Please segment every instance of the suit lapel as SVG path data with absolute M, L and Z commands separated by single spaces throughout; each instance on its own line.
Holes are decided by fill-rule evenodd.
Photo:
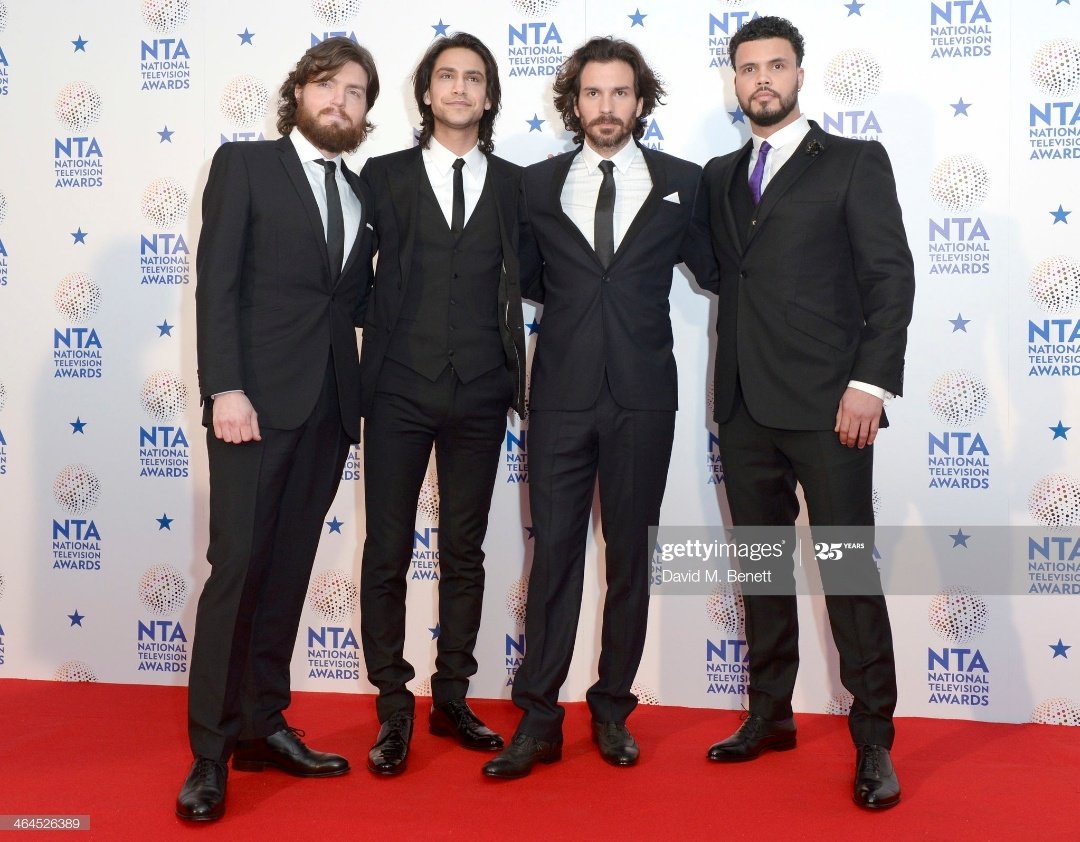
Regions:
M 778 204 L 784 195 L 827 148 L 827 136 L 812 123 L 811 130 L 799 143 L 799 147 L 795 152 L 770 181 L 763 194 L 755 216 L 756 223 L 752 226 L 746 241 L 746 250 L 752 244 L 757 233 L 762 227 L 771 212 Z M 808 154 L 807 148 L 811 141 L 816 142 L 821 151 L 815 154 Z
M 627 246 L 633 242 L 637 233 L 652 217 L 656 206 L 667 193 L 666 169 L 662 165 L 658 156 L 646 148 L 640 146 L 652 183 L 652 187 L 644 202 L 631 222 L 621 240 L 612 262 L 616 263 L 625 252 Z
M 326 247 L 326 236 L 321 215 L 306 174 L 291 140 L 286 135 L 277 141 L 279 153 L 283 167 L 301 202 L 308 220 L 312 235 L 321 245 L 320 251 L 327 280 L 329 281 L 330 273 L 329 259 Z
M 503 254 L 503 265 L 512 264 L 511 269 L 516 277 L 517 269 L 516 226 L 514 222 L 519 195 L 519 185 L 515 179 L 505 177 L 502 161 L 489 153 L 487 157 L 488 164 L 487 173 L 495 203 Z
M 417 226 L 418 200 L 423 164 L 422 153 L 420 147 L 414 147 L 415 153 L 402 158 L 400 170 L 389 178 L 389 183 L 391 198 L 395 211 L 395 217 L 399 232 L 404 231 L 404 237 L 398 257 L 399 261 L 399 275 L 403 289 L 407 285 L 411 269 L 415 236 Z
M 360 202 L 361 208 L 361 217 L 356 236 L 352 247 L 339 276 L 339 281 L 353 265 L 359 252 L 361 239 L 363 239 L 365 226 L 368 222 L 370 217 L 370 202 L 365 194 L 358 176 L 351 171 L 342 159 L 342 168 L 347 181 Z
M 735 189 L 734 181 L 742 172 L 745 177 L 744 181 L 748 180 L 748 176 L 740 165 L 752 145 L 752 141 L 748 141 L 734 156 L 731 164 L 722 181 L 718 186 L 723 209 L 722 217 L 727 230 L 727 240 L 738 250 L 741 255 L 745 249 L 744 244 L 745 234 L 739 231 L 736 222 L 735 213 L 731 201 L 732 190 Z
M 561 201 L 563 188 L 571 166 L 576 157 L 582 152 L 580 147 L 575 152 L 567 153 L 563 159 L 558 160 L 554 177 L 551 181 L 551 192 L 548 199 L 557 210 L 556 216 L 565 229 L 568 235 L 575 239 L 584 251 L 588 253 L 598 266 L 602 266 L 598 257 L 589 241 L 570 217 L 566 214 Z

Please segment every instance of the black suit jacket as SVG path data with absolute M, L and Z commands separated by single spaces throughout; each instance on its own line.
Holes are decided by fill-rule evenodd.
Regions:
M 343 166 L 344 174 L 361 201 L 363 217 L 353 248 L 337 281 L 332 284 L 323 225 L 312 190 L 291 139 L 223 144 L 214 156 L 203 198 L 203 223 L 196 261 L 197 275 L 196 302 L 199 391 L 204 402 L 204 424 L 211 421 L 211 394 L 243 389 L 258 414 L 261 427 L 293 430 L 309 417 L 322 387 L 329 354 L 333 353 L 343 425 L 353 441 L 360 440 L 359 375 L 356 330 L 370 279 L 372 238 L 368 223 L 372 206 L 356 175 Z
M 363 414 L 370 412 L 380 369 L 383 364 L 393 330 L 398 320 L 410 274 L 417 237 L 417 218 L 424 165 L 420 146 L 369 159 L 361 172 L 361 178 L 373 198 L 376 246 L 379 256 L 363 323 L 361 404 Z M 514 408 L 520 417 L 524 415 L 525 365 L 525 347 L 518 260 L 518 197 L 522 169 L 513 163 L 489 154 L 487 178 L 493 188 L 502 244 L 503 263 L 499 289 L 500 330 L 508 368 L 515 377 Z
M 864 381 L 898 395 L 902 392 L 906 331 L 913 311 L 914 271 L 888 156 L 881 144 L 828 135 L 811 121 L 811 130 L 766 188 L 748 233 L 738 231 L 731 205 L 731 188 L 747 181 L 745 164 L 750 142 L 741 149 L 709 162 L 705 169 L 714 247 L 720 269 L 715 378 L 715 420 L 725 422 L 734 408 L 737 375 L 749 414 L 764 426 L 797 430 L 832 430 L 840 399 L 850 380 Z
M 707 202 L 698 165 L 645 147 L 641 148 L 653 183 L 650 193 L 622 239 L 610 266 L 605 270 L 585 236 L 563 210 L 560 196 L 572 162 L 580 148 L 527 167 L 523 177 L 523 216 L 527 224 L 522 237 L 522 274 L 524 295 L 545 305 L 532 371 L 530 402 L 531 409 L 584 410 L 594 404 L 606 373 L 612 394 L 622 408 L 641 410 L 674 410 L 678 407 L 676 367 L 668 302 L 674 266 L 685 261 L 703 288 L 717 288 L 708 231 Z

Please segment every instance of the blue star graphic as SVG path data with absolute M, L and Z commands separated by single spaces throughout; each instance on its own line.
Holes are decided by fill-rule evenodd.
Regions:
M 967 333 L 966 326 L 972 320 L 963 319 L 962 314 L 958 313 L 957 319 L 948 320 L 953 326 L 953 332 L 961 331 Z
M 159 531 L 166 530 L 171 531 L 171 524 L 174 519 L 169 518 L 165 512 L 161 517 L 162 518 L 155 519 L 159 525 Z
M 847 8 L 849 17 L 853 15 L 861 16 L 861 8 L 867 4 L 863 3 L 860 3 L 855 0 L 853 0 L 849 3 L 845 4 L 845 8 Z
M 525 325 L 529 330 L 529 334 L 530 336 L 538 333 L 540 329 L 540 324 L 534 317 L 533 321 Z
M 159 338 L 162 337 L 167 336 L 171 337 L 171 331 L 175 325 L 170 325 L 165 319 L 162 324 L 156 326 L 159 331 Z
M 435 627 L 429 627 L 428 630 L 431 634 L 431 639 L 434 640 L 438 638 L 441 632 L 441 627 L 438 622 Z
M 78 626 L 82 627 L 82 620 L 85 619 L 85 615 L 80 615 L 77 609 L 72 614 L 66 615 L 70 621 L 70 627 Z
M 1067 440 L 1067 432 L 1072 428 L 1069 426 L 1064 426 L 1060 418 L 1056 426 L 1047 428 L 1054 433 L 1052 441 L 1059 438 Z
M 1060 5 L 1064 3 L 1065 4 L 1071 5 L 1071 0 L 1056 0 L 1055 6 L 1056 5 Z
M 80 33 L 76 40 L 69 42 L 74 45 L 74 51 L 72 52 L 77 52 L 81 51 L 86 52 L 86 45 L 88 42 L 87 38 L 83 40 Z
M 523 528 L 527 533 L 527 540 L 531 540 L 535 538 L 535 527 L 531 526 L 524 526 Z
M 430 26 L 435 32 L 433 38 L 438 36 L 447 37 L 447 31 L 450 25 L 443 22 L 440 16 L 439 23 Z
M 968 548 L 967 541 L 971 536 L 970 534 L 966 535 L 963 532 L 961 527 L 956 533 L 948 536 L 953 539 L 953 548 L 960 547 Z
M 80 417 L 77 416 L 76 422 L 68 422 L 73 429 L 73 434 L 77 433 L 85 435 L 84 430 L 87 423 L 82 421 Z
M 237 37 L 239 37 L 241 46 L 246 44 L 254 46 L 253 44 L 253 40 L 255 33 L 250 32 L 246 26 L 243 33 L 237 33 Z
M 161 131 L 157 132 L 160 137 L 159 143 L 167 142 L 171 143 L 173 134 L 175 134 L 175 131 L 169 131 L 166 124 Z
M 326 524 L 329 528 L 329 533 L 336 533 L 341 534 L 341 528 L 344 522 L 338 520 L 336 516 L 330 521 L 326 522 Z
M 529 131 L 542 131 L 541 126 L 546 120 L 539 118 L 535 111 L 533 118 L 526 120 L 530 127 Z
M 640 26 L 644 27 L 644 19 L 647 15 L 641 13 L 639 8 L 636 8 L 634 14 L 628 16 L 631 20 L 631 27 L 636 26 Z
M 957 103 L 949 104 L 954 110 L 954 117 L 963 115 L 964 116 L 969 116 L 968 112 L 968 108 L 971 107 L 972 103 L 964 103 L 962 96 Z
M 726 112 L 730 115 L 732 125 L 739 122 L 745 124 L 745 115 L 740 106 L 737 105 L 735 110 Z
M 1060 636 L 1058 642 L 1055 644 L 1050 644 L 1049 646 L 1054 652 L 1052 659 L 1060 656 L 1067 659 L 1068 657 L 1067 650 L 1073 646 L 1064 644 Z
M 80 227 L 74 232 L 70 232 L 73 239 L 73 244 L 85 244 L 85 239 L 87 235 L 87 232 L 84 232 Z
M 1064 210 L 1062 205 L 1059 202 L 1059 208 L 1055 211 L 1049 211 L 1054 218 L 1054 222 L 1051 224 L 1063 223 L 1068 224 L 1067 216 L 1073 211 Z

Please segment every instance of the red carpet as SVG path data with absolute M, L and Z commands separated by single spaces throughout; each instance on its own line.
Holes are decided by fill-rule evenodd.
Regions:
M 156 840 L 200 836 L 231 840 L 332 839 L 606 840 L 611 839 L 997 839 L 1080 840 L 1080 728 L 900 719 L 894 757 L 903 786 L 904 802 L 881 815 L 861 810 L 851 803 L 853 753 L 842 717 L 800 715 L 797 751 L 767 754 L 755 762 L 720 767 L 703 759 L 707 746 L 739 726 L 738 712 L 640 706 L 629 723 L 642 748 L 642 761 L 633 769 L 615 769 L 602 762 L 588 738 L 588 713 L 582 703 L 568 706 L 564 759 L 519 781 L 487 781 L 478 770 L 486 757 L 426 733 L 426 713 L 419 718 L 407 772 L 396 778 L 375 778 L 363 766 L 377 726 L 371 697 L 298 692 L 289 720 L 306 731 L 309 745 L 346 754 L 355 768 L 346 777 L 306 781 L 275 772 L 230 774 L 226 817 L 215 824 L 190 826 L 173 817 L 174 798 L 190 763 L 185 734 L 184 688 L 0 680 L 0 708 L 6 728 L 0 744 L 0 814 L 89 814 L 90 834 L 65 833 L 69 839 Z M 518 719 L 510 702 L 478 701 L 473 706 L 489 724 L 509 736 Z

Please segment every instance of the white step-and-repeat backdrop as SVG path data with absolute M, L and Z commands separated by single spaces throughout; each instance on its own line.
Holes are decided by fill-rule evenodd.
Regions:
M 378 128 L 351 164 L 413 144 L 412 67 L 435 35 L 465 29 L 485 40 L 500 61 L 504 94 L 496 152 L 523 165 L 571 147 L 551 102 L 550 82 L 559 62 L 591 34 L 610 34 L 636 42 L 665 81 L 670 96 L 649 122 L 645 144 L 702 163 L 745 142 L 749 128 L 734 98 L 726 44 L 745 20 L 770 13 L 789 17 L 807 38 L 802 109 L 829 132 L 882 141 L 892 157 L 919 284 L 903 396 L 889 407 L 893 426 L 878 439 L 876 481 L 878 521 L 913 532 L 884 563 L 904 567 L 903 545 L 972 572 L 944 588 L 938 578 L 889 596 L 897 648 L 901 715 L 1080 724 L 1080 345 L 1080 1 L 1060 0 L 489 0 L 419 0 L 397 5 L 369 0 L 150 0 L 0 2 L 0 677 L 168 684 L 185 683 L 199 589 L 206 575 L 207 475 L 195 372 L 194 261 L 208 161 L 220 143 L 272 138 L 277 89 L 297 58 L 317 40 L 343 33 L 373 50 L 384 89 L 371 115 Z M 721 588 L 693 595 L 653 597 L 647 650 L 635 685 L 642 702 L 735 709 L 745 701 L 745 654 L 739 597 Z M 357 583 L 364 530 L 361 453 L 352 452 L 323 536 L 293 662 L 295 688 L 370 693 L 359 647 Z M 527 427 L 510 418 L 486 547 L 488 582 L 473 695 L 505 698 L 524 650 L 524 594 L 531 561 Z M 671 299 L 682 400 L 663 516 L 665 524 L 722 526 L 723 478 L 707 407 L 714 302 L 677 271 Z M 417 667 L 417 690 L 425 693 L 435 650 L 439 493 L 432 474 L 419 503 L 410 580 L 407 655 Z M 821 597 L 801 596 L 803 661 L 795 706 L 813 712 L 846 710 Z M 603 592 L 602 541 L 595 526 L 576 656 L 564 697 L 579 700 L 594 676 Z M 1009 587 L 982 580 L 978 561 L 1021 531 Z M 527 305 L 530 343 L 543 318 Z

